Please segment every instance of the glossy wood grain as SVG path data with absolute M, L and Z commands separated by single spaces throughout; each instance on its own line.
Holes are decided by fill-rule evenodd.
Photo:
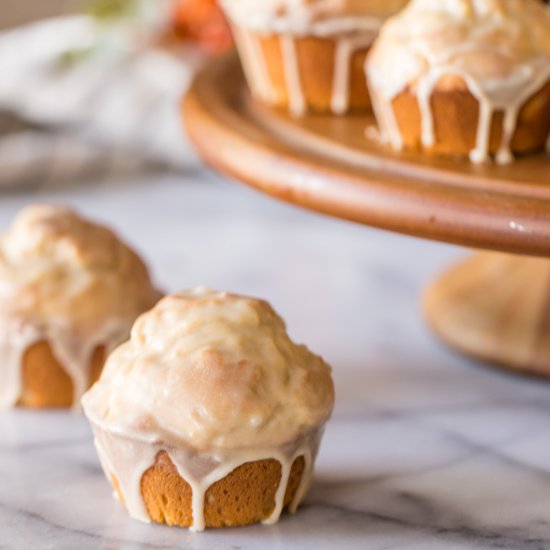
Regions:
M 198 76 L 184 102 L 183 115 L 188 134 L 205 160 L 218 170 L 278 198 L 322 213 L 389 230 L 469 246 L 539 256 L 550 256 L 550 159 L 545 154 L 522 159 L 509 166 L 475 166 L 462 160 L 440 159 L 420 154 L 396 154 L 383 145 L 365 136 L 365 130 L 375 125 L 370 116 L 341 117 L 313 115 L 298 119 L 260 105 L 250 99 L 237 58 L 227 57 L 213 63 Z

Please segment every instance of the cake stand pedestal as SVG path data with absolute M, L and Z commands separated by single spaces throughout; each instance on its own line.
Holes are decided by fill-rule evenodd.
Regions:
M 465 162 L 408 153 L 395 154 L 379 141 L 375 122 L 371 116 L 338 117 L 315 115 L 297 118 L 258 104 L 250 98 L 237 58 L 231 55 L 216 61 L 199 74 L 184 101 L 183 115 L 188 134 L 205 161 L 221 172 L 277 198 L 329 215 L 379 228 L 475 248 L 503 252 L 507 254 L 481 253 L 450 271 L 428 289 L 425 300 L 427 317 L 435 332 L 448 344 L 467 354 L 527 373 L 550 376 L 550 262 L 544 258 L 550 257 L 550 158 L 545 155 L 528 157 L 508 166 L 475 166 Z
M 448 271 L 429 288 L 425 297 L 425 309 L 429 323 L 441 339 L 453 347 L 467 354 L 517 371 L 546 376 L 550 376 L 550 262 L 544 259 L 519 257 L 503 254 L 479 253 Z

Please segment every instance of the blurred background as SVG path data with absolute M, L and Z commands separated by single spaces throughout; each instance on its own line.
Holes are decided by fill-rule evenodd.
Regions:
M 77 0 L 41 0 L 38 2 L 31 0 L 3 0 L 0 15 L 0 29 L 5 29 L 39 19 L 68 13 L 81 8 L 84 2 Z
M 3 76 L 0 85 L 0 190 L 59 186 L 89 179 L 112 179 L 134 173 L 189 170 L 197 162 L 182 133 L 179 106 L 182 95 L 196 70 L 212 56 L 222 54 L 233 47 L 229 29 L 214 0 L 18 0 L 4 0 L 0 12 L 0 70 Z

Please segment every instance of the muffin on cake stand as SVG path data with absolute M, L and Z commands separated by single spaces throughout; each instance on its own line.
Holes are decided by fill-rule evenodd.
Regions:
M 544 151 L 524 156 L 509 164 L 488 163 L 476 164 L 469 161 L 415 150 L 394 151 L 383 140 L 373 115 L 335 116 L 331 114 L 308 114 L 299 118 L 252 100 L 237 58 L 233 56 L 222 59 L 206 68 L 196 79 L 184 102 L 183 117 L 189 136 L 207 163 L 222 172 L 276 198 L 329 215 L 383 229 L 505 254 L 479 253 L 465 263 L 454 268 L 428 289 L 424 300 L 428 321 L 445 342 L 467 354 L 521 372 L 550 376 L 550 339 L 545 335 L 550 328 L 550 264 L 546 258 L 550 257 L 550 158 Z

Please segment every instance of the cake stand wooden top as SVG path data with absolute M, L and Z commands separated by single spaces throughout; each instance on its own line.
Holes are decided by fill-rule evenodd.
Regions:
M 528 157 L 508 166 L 474 166 L 464 161 L 441 159 L 410 153 L 396 154 L 375 139 L 366 138 L 376 127 L 371 116 L 340 117 L 313 115 L 298 119 L 256 103 L 250 98 L 237 58 L 231 55 L 212 63 L 198 75 L 184 101 L 184 121 L 190 138 L 206 161 L 216 169 L 275 197 L 322 213 L 392 231 L 474 247 L 550 257 L 550 157 L 546 155 Z

